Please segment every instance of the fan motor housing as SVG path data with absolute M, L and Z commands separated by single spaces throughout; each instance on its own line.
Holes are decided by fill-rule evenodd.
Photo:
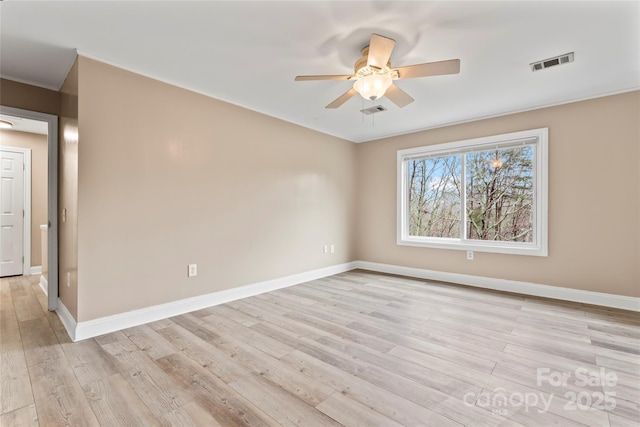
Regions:
M 368 62 L 369 46 L 365 46 L 362 50 L 362 57 L 357 60 L 354 65 L 354 74 L 358 75 L 368 75 L 373 73 L 378 68 L 372 67 L 367 64 Z M 386 68 L 391 69 L 391 64 L 390 59 L 387 63 Z M 369 70 L 365 70 L 365 67 L 369 67 Z

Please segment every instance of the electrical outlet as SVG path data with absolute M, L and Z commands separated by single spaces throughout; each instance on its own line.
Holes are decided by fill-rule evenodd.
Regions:
M 335 246 L 333 243 L 330 247 L 330 253 L 335 253 Z
M 188 267 L 188 277 L 193 277 L 197 276 L 197 264 L 189 264 Z
M 474 252 L 472 251 L 467 251 L 467 260 L 474 260 Z
M 328 245 L 324 245 L 323 250 L 324 253 L 327 254 L 329 252 Z

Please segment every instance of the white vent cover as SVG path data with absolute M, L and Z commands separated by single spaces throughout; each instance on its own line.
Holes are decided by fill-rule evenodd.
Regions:
M 555 66 L 564 64 L 569 63 L 574 61 L 574 53 L 573 52 L 551 58 L 536 62 L 530 64 L 532 71 L 537 71 L 541 70 Z
M 363 114 L 370 115 L 381 112 L 386 111 L 388 109 L 381 105 L 377 105 L 372 107 L 360 110 Z

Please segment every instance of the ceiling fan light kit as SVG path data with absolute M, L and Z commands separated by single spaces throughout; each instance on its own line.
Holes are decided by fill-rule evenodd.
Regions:
M 383 74 L 372 74 L 358 78 L 352 87 L 364 98 L 370 100 L 375 100 L 382 97 L 393 82 L 393 81 L 389 73 Z
M 362 49 L 362 57 L 356 61 L 353 75 L 328 75 L 296 76 L 295 81 L 326 80 L 355 80 L 353 87 L 325 107 L 330 109 L 338 108 L 358 92 L 364 99 L 375 100 L 385 96 L 396 105 L 401 108 L 411 103 L 414 99 L 392 82 L 393 80 L 460 73 L 460 63 L 459 59 L 406 66 L 393 69 L 390 62 L 390 56 L 395 44 L 395 40 L 376 34 L 372 34 L 369 45 Z

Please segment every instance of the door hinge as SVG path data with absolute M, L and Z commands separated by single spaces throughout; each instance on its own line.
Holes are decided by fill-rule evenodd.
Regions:
M 23 208 L 22 215 L 24 219 L 25 216 L 25 211 Z
M 26 167 L 24 163 L 23 164 L 23 171 L 26 170 Z

